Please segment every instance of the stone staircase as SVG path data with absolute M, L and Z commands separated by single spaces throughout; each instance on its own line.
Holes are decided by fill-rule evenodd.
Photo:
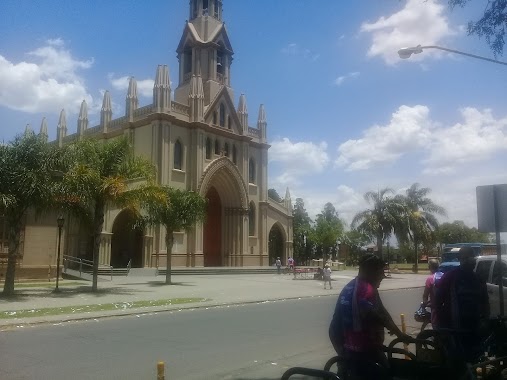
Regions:
M 244 274 L 276 274 L 276 268 L 272 267 L 196 267 L 192 268 L 180 267 L 176 267 L 171 270 L 171 275 L 224 275 L 229 274 L 233 275 Z M 166 268 L 159 268 L 158 272 L 158 276 L 166 276 Z

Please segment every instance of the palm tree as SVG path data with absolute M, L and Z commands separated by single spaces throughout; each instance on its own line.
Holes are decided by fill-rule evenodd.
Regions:
M 106 206 L 113 206 L 136 209 L 142 199 L 153 193 L 154 187 L 151 182 L 155 176 L 155 168 L 151 163 L 143 158 L 134 156 L 130 144 L 125 137 L 106 142 L 92 139 L 83 140 L 65 147 L 67 166 L 61 182 L 61 192 L 59 196 L 59 201 L 79 216 L 82 221 L 89 226 L 93 239 L 93 274 L 92 291 L 96 291 L 97 287 L 101 234 L 103 229 Z
M 405 203 L 406 207 L 408 225 L 405 233 L 414 244 L 415 262 L 415 271 L 417 274 L 418 268 L 418 245 L 430 239 L 433 235 L 434 231 L 438 226 L 438 221 L 435 214 L 445 216 L 447 211 L 442 207 L 434 203 L 427 195 L 431 192 L 431 188 L 421 188 L 419 183 L 414 183 L 406 191 L 406 195 L 399 195 L 396 197 L 397 201 Z
M 161 225 L 165 227 L 166 233 L 165 239 L 167 255 L 166 284 L 171 284 L 171 267 L 172 251 L 174 240 L 174 232 L 184 230 L 188 231 L 199 222 L 204 221 L 206 213 L 206 200 L 198 194 L 194 192 L 176 189 L 166 186 L 162 186 L 156 191 L 161 196 L 149 197 L 145 197 L 142 203 L 147 215 L 143 217 L 141 223 L 144 225 Z
M 3 214 L 8 230 L 8 261 L 3 293 L 6 297 L 14 293 L 16 261 L 19 256 L 20 238 L 25 216 L 29 210 L 39 213 L 50 208 L 53 200 L 54 183 L 51 174 L 57 168 L 58 158 L 58 147 L 48 145 L 44 136 L 36 135 L 32 132 L 25 132 L 25 134 L 17 136 L 12 142 L 0 145 L 0 214 Z
M 360 232 L 365 234 L 376 241 L 378 253 L 382 258 L 382 248 L 383 244 L 393 232 L 397 236 L 403 233 L 405 223 L 405 205 L 396 198 L 390 197 L 387 194 L 393 194 L 395 191 L 387 187 L 376 192 L 371 191 L 364 194 L 364 199 L 369 203 L 373 205 L 373 208 L 360 212 L 355 215 L 351 224 L 352 228 L 356 229 Z

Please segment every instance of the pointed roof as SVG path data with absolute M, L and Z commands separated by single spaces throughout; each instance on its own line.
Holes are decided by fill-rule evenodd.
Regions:
M 285 199 L 287 200 L 291 198 L 289 188 L 288 186 L 286 189 Z
M 157 87 L 170 86 L 170 82 L 169 69 L 167 65 L 158 65 L 157 68 L 156 76 L 155 80 L 154 87 Z
M 127 98 L 133 99 L 137 99 L 137 82 L 135 78 L 134 77 L 130 77 L 129 81 L 129 85 L 128 89 Z
M 79 115 L 78 120 L 83 120 L 88 118 L 88 113 L 87 104 L 85 100 L 83 100 L 81 104 L 80 111 Z
M 204 114 L 204 120 L 208 119 L 216 109 L 221 100 L 224 99 L 225 102 L 230 110 L 235 110 L 235 107 L 228 90 L 226 86 L 222 86 L 215 97 L 207 107 Z M 237 113 L 235 112 L 230 112 L 230 115 L 233 120 L 233 123 L 239 127 L 243 126 L 242 125 Z M 243 134 L 241 128 L 238 132 L 239 134 Z
M 109 91 L 106 90 L 104 94 L 102 106 L 101 111 L 112 111 L 111 98 Z
M 66 114 L 64 109 L 62 109 L 60 115 L 58 124 L 58 128 L 65 129 L 67 129 L 66 116 Z
M 25 135 L 28 134 L 32 134 L 33 132 L 33 131 L 30 124 L 26 124 L 25 129 Z
M 193 43 L 201 44 L 216 43 L 220 40 L 223 42 L 222 47 L 230 53 L 234 54 L 233 48 L 227 33 L 227 31 L 224 23 L 218 24 L 214 31 L 210 33 L 210 34 L 207 40 L 202 39 L 192 23 L 187 22 L 185 26 L 178 46 L 176 51 L 178 53 L 182 52 L 185 46 L 188 39 Z
M 48 129 L 47 124 L 46 117 L 43 117 L 40 128 L 40 135 L 46 137 L 47 139 L 48 135 Z
M 246 102 L 246 98 L 244 94 L 242 93 L 239 98 L 238 109 L 238 113 L 247 114 L 248 114 L 248 111 Z
M 258 123 L 265 123 L 267 122 L 266 118 L 265 107 L 264 109 L 264 104 L 261 104 L 259 108 L 258 121 Z

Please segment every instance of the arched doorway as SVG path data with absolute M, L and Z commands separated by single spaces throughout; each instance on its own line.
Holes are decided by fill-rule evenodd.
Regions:
M 204 240 L 203 244 L 204 262 L 204 266 L 222 266 L 222 238 L 222 203 L 219 195 L 215 187 L 211 187 L 206 194 L 206 199 L 208 200 L 207 211 L 207 217 L 204 226 Z
M 143 268 L 143 256 L 142 252 L 143 240 L 143 231 L 139 229 L 134 229 L 135 220 L 135 216 L 131 210 L 123 210 L 116 218 L 113 224 L 111 246 L 111 256 L 110 265 L 116 268 L 125 268 L 131 260 L 131 267 L 136 268 Z
M 283 264 L 286 260 L 284 253 L 284 234 L 282 228 L 278 224 L 274 224 L 270 230 L 269 234 L 268 247 L 269 261 L 269 265 L 273 265 L 277 257 L 279 257 Z

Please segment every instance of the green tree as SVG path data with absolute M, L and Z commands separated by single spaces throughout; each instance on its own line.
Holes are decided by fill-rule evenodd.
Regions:
M 309 244 L 308 236 L 311 230 L 311 225 L 312 221 L 305 208 L 304 201 L 301 197 L 296 199 L 293 211 L 293 247 L 296 263 L 307 260 L 310 252 L 307 248 Z
M 358 231 L 353 229 L 345 232 L 341 238 L 341 242 L 342 246 L 346 246 L 348 250 L 349 255 L 346 259 L 346 265 L 357 265 L 358 263 L 359 255 L 362 251 L 362 247 L 366 245 L 370 240 L 368 236 Z
M 275 189 L 271 188 L 272 189 L 268 189 L 268 197 L 273 200 L 274 200 L 279 203 L 283 201 L 279 194 L 278 193 Z
M 451 223 L 443 223 L 437 228 L 435 233 L 437 242 L 443 244 L 466 243 L 476 242 L 485 243 L 490 243 L 493 241 L 491 235 L 487 233 L 479 232 L 475 227 L 471 228 L 465 225 L 463 221 L 456 220 Z
M 189 231 L 199 222 L 204 221 L 206 214 L 206 207 L 207 203 L 205 199 L 195 192 L 171 188 L 172 187 L 164 186 L 156 191 L 156 196 L 144 198 L 142 205 L 146 212 L 146 216 L 142 217 L 142 224 L 147 225 L 162 225 L 165 229 L 165 239 L 167 254 L 166 284 L 171 284 L 171 266 L 172 252 L 174 241 L 174 232 L 185 230 Z
M 127 139 L 123 138 L 107 141 L 102 141 L 91 139 L 83 140 L 65 147 L 66 155 L 66 168 L 63 175 L 60 199 L 69 208 L 77 214 L 84 223 L 88 226 L 93 237 L 93 274 L 92 291 L 97 291 L 99 260 L 99 249 L 106 207 L 113 205 L 119 207 L 135 209 L 139 206 L 140 201 L 152 194 L 154 188 L 151 182 L 154 178 L 155 170 L 153 165 L 143 158 L 134 156 L 132 149 Z
M 507 28 L 507 0 L 488 0 L 482 15 L 477 21 L 470 21 L 467 26 L 468 35 L 476 35 L 480 38 L 483 36 L 496 57 L 503 54 L 503 49 L 505 42 L 505 35 Z M 457 6 L 463 7 L 471 0 L 449 0 L 449 5 L 452 9 Z
M 418 183 L 413 183 L 410 188 L 406 190 L 406 194 L 394 197 L 398 202 L 405 203 L 406 219 L 408 223 L 406 226 L 406 236 L 412 241 L 414 248 L 414 253 L 415 271 L 417 274 L 418 268 L 418 253 L 420 244 L 428 248 L 434 241 L 434 231 L 438 226 L 438 221 L 435 214 L 446 216 L 446 212 L 444 208 L 434 203 L 427 195 L 431 192 L 431 188 L 421 188 Z
M 21 232 L 26 215 L 29 210 L 39 213 L 50 208 L 53 204 L 55 187 L 52 177 L 52 173 L 59 168 L 59 151 L 55 146 L 47 145 L 45 137 L 29 133 L 16 137 L 12 142 L 0 145 L 0 214 L 3 214 L 8 230 L 8 259 L 3 294 L 10 297 L 14 292 L 16 261 L 19 257 L 20 240 Z
M 406 231 L 405 206 L 403 202 L 387 195 L 395 192 L 389 188 L 385 188 L 375 192 L 371 191 L 364 194 L 364 199 L 374 207 L 360 212 L 354 216 L 351 227 L 368 236 L 376 242 L 378 253 L 382 258 L 382 248 L 384 243 L 393 232 L 397 236 L 403 236 L 404 231 Z
M 313 241 L 317 244 L 317 248 L 325 261 L 327 255 L 331 255 L 335 258 L 337 250 L 337 241 L 342 237 L 344 230 L 344 225 L 340 218 L 334 206 L 329 202 L 325 204 L 321 213 L 317 215 L 314 228 L 313 229 Z

